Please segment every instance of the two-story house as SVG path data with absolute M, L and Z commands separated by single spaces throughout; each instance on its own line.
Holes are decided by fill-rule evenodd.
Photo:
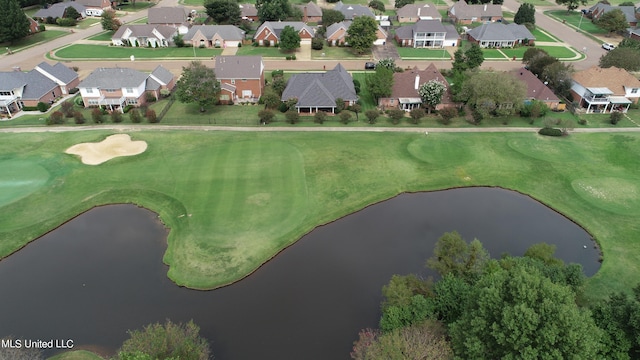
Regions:
M 307 43 L 310 44 L 315 34 L 314 30 L 303 22 L 287 21 L 280 21 L 276 22 L 270 21 L 265 21 L 256 31 L 253 39 L 261 46 L 265 45 L 275 46 L 279 41 L 280 32 L 287 26 L 291 26 L 297 31 L 301 39 L 301 44 Z
M 186 34 L 190 26 L 189 19 L 189 11 L 183 7 L 152 7 L 148 9 L 147 24 L 154 25 L 164 25 L 171 26 L 177 29 L 179 34 Z
M 264 71 L 264 64 L 261 56 L 217 56 L 214 69 L 217 80 L 221 83 L 220 103 L 251 102 L 257 102 L 263 93 L 265 84 Z
M 103 106 L 112 111 L 122 111 L 127 105 L 136 106 L 140 106 L 146 103 L 147 99 L 146 95 L 149 94 L 156 98 L 160 98 L 162 90 L 171 90 L 175 86 L 174 75 L 160 65 L 150 74 L 145 73 L 129 68 L 100 68 L 95 70 L 85 79 L 78 85 L 85 107 L 92 107 Z
M 579 103 L 580 107 L 585 109 L 586 113 L 604 113 L 614 111 L 621 111 L 626 112 L 632 103 L 637 103 L 640 96 L 640 80 L 623 69 L 615 67 L 605 68 L 594 66 L 586 70 L 577 72 L 573 74 L 571 92 L 574 101 Z
M 418 20 L 415 24 L 401 27 L 396 29 L 395 39 L 399 45 L 408 47 L 421 48 L 441 48 L 447 46 L 457 46 L 460 38 L 458 33 L 453 25 L 449 24 L 444 24 L 438 20 Z

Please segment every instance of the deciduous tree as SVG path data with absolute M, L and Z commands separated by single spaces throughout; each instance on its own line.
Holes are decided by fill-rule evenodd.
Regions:
M 0 28 L 0 43 L 12 43 L 13 41 L 21 39 L 29 34 L 29 21 L 27 17 L 20 7 L 18 0 L 2 0 L 0 3 Z
M 489 254 L 478 240 L 474 239 L 471 243 L 467 244 L 460 234 L 454 231 L 454 232 L 444 234 L 438 240 L 434 249 L 434 255 L 427 260 L 427 266 L 437 271 L 442 276 L 449 274 L 465 279 L 473 279 L 479 275 L 485 263 L 489 260 Z
M 295 49 L 300 47 L 300 43 L 301 39 L 299 33 L 291 26 L 285 26 L 283 30 L 281 31 L 280 36 L 280 40 L 279 44 L 281 49 L 285 51 L 292 51 Z
M 268 21 L 281 21 L 287 19 L 292 13 L 292 8 L 288 0 L 256 0 L 256 7 L 258 12 L 258 16 L 261 22 Z
M 434 79 L 427 82 L 423 84 L 419 87 L 418 92 L 422 100 L 422 102 L 427 108 L 429 113 L 431 113 L 431 110 L 441 103 L 444 94 L 446 90 L 446 85 L 439 81 Z
M 480 67 L 484 60 L 484 56 L 481 47 L 476 43 L 472 43 L 470 47 L 465 50 L 465 60 L 467 64 L 469 69 L 475 69 Z
M 340 22 L 344 20 L 344 14 L 343 14 L 339 11 L 331 9 L 322 9 L 322 25 L 323 25 L 325 29 L 331 25 Z
M 490 115 L 505 116 L 509 116 L 519 111 L 523 103 L 526 92 L 524 85 L 514 77 L 505 77 L 503 74 L 494 72 L 481 72 L 472 75 L 463 85 L 460 98 L 466 101 L 468 105 L 472 106 L 476 112 L 480 117 L 477 121 Z
M 81 16 L 75 8 L 71 6 L 69 6 L 65 9 L 64 16 L 66 18 L 75 20 L 80 18 Z
M 599 61 L 600 67 L 607 68 L 614 66 L 620 68 L 622 68 L 628 71 L 640 71 L 640 51 L 636 50 L 632 48 L 615 48 L 602 57 L 601 57 Z
M 121 25 L 121 24 L 120 20 L 116 18 L 116 16 L 115 11 L 107 10 L 102 13 L 101 17 L 101 21 L 102 29 L 108 31 L 117 31 Z
M 415 0 L 398 0 L 396 1 L 395 2 L 395 8 L 398 9 L 403 7 L 408 4 L 412 4 L 415 3 Z
M 376 102 L 381 98 L 391 95 L 391 92 L 393 84 L 393 71 L 383 67 L 376 68 L 376 69 L 374 74 L 367 75 L 365 79 L 367 87 L 369 92 Z
M 366 16 L 357 16 L 352 22 L 347 31 L 346 41 L 359 55 L 370 51 L 377 36 L 378 25 L 374 18 Z
M 367 118 L 370 124 L 374 124 L 379 116 L 380 115 L 379 111 L 374 109 L 370 109 L 370 110 L 365 111 L 365 115 Z
M 199 335 L 200 328 L 191 321 L 185 324 L 179 323 L 177 324 L 167 320 L 165 324 L 157 323 L 145 326 L 143 330 L 137 330 L 129 331 L 130 338 L 124 342 L 119 352 L 119 357 L 123 358 L 131 354 L 142 354 L 147 355 L 152 359 L 173 359 L 206 360 L 210 358 L 210 351 L 208 343 L 204 338 Z
M 625 14 L 619 9 L 614 9 L 603 14 L 595 23 L 599 27 L 612 33 L 620 33 L 629 27 L 629 23 L 627 22 Z
M 567 13 L 569 13 L 574 10 L 578 8 L 581 4 L 583 6 L 587 5 L 588 1 L 589 0 L 556 0 L 557 5 L 563 5 L 567 7 Z
M 205 6 L 207 15 L 217 24 L 228 24 L 239 25 L 241 18 L 241 11 L 238 4 L 236 0 L 206 0 L 204 6 Z
M 205 107 L 212 105 L 217 101 L 220 90 L 220 84 L 217 80 L 213 69 L 206 66 L 199 61 L 192 61 L 189 65 L 183 68 L 183 73 L 176 85 L 177 90 L 176 95 L 179 101 L 186 103 L 198 103 L 201 112 L 205 112 Z
M 517 24 L 535 24 L 535 8 L 533 4 L 529 3 L 524 3 L 520 5 L 514 17 L 514 22 Z

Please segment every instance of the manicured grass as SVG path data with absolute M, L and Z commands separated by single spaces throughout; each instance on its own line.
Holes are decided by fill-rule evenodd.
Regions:
M 48 360 L 103 360 L 103 358 L 96 354 L 89 351 L 83 350 L 77 350 L 75 351 L 70 351 L 61 353 L 52 357 L 48 358 Z
M 505 48 L 501 49 L 504 54 L 508 56 L 507 57 L 511 58 L 515 57 L 518 59 L 522 58 L 522 57 L 524 53 L 530 47 L 518 47 L 516 48 Z
M 558 39 L 557 39 L 550 34 L 545 31 L 544 33 L 540 28 L 537 28 L 530 32 L 534 35 L 536 39 L 535 41 L 538 42 L 559 42 Z
M 542 0 L 517 0 L 518 2 L 523 3 L 530 3 L 534 5 L 535 6 L 551 6 L 555 4 L 553 3 L 548 1 Z
M 602 298 L 615 291 L 626 291 L 636 284 L 639 272 L 640 190 L 640 134 L 574 134 L 564 138 L 543 137 L 533 133 L 431 133 L 427 138 L 424 134 L 319 132 L 315 133 L 164 131 L 133 131 L 133 140 L 145 140 L 149 145 L 146 152 L 138 156 L 118 158 L 98 166 L 83 165 L 73 156 L 62 152 L 75 143 L 100 141 L 113 132 L 107 131 L 60 133 L 0 134 L 0 151 L 3 161 L 13 161 L 45 168 L 50 180 L 28 196 L 0 207 L 0 254 L 7 255 L 32 239 L 93 206 L 115 202 L 132 202 L 155 210 L 171 230 L 164 260 L 170 267 L 168 276 L 179 284 L 197 288 L 210 288 L 226 284 L 245 276 L 312 228 L 404 191 L 422 191 L 464 186 L 501 186 L 529 194 L 583 225 L 599 241 L 604 253 L 604 262 L 599 273 L 588 281 L 585 293 L 592 298 Z
M 137 12 L 148 9 L 149 8 L 156 5 L 156 3 L 148 1 L 137 1 L 136 0 L 135 5 L 131 2 L 128 4 L 122 4 L 118 5 L 118 11 L 133 12 Z
M 564 59 L 571 58 L 577 55 L 576 53 L 569 49 L 565 47 L 551 46 L 538 46 L 538 48 L 545 50 L 549 55 L 560 59 Z
M 483 48 L 485 49 L 482 49 L 484 56 L 485 59 L 502 59 L 506 60 L 507 59 L 504 54 L 499 51 L 501 50 L 495 49 L 489 49 Z
M 449 60 L 451 56 L 446 49 L 421 49 L 409 47 L 397 47 L 397 50 L 401 58 L 406 59 L 440 59 Z
M 546 11 L 545 13 L 567 23 L 579 28 L 579 29 L 588 33 L 600 35 L 609 33 L 607 31 L 600 28 L 591 22 L 591 20 L 586 17 L 581 16 L 581 12 L 574 11 L 569 13 L 565 10 L 554 10 L 552 11 Z
M 114 31 L 105 31 L 91 37 L 87 38 L 88 40 L 101 41 L 111 41 Z
M 261 56 L 266 57 L 283 58 L 290 54 L 288 53 L 281 52 L 279 48 L 275 47 L 253 46 L 248 45 L 240 47 L 235 55 L 241 56 L 239 55 L 246 56 Z
M 316 60 L 327 59 L 369 59 L 371 55 L 370 54 L 358 55 L 354 54 L 354 53 L 350 47 L 342 47 L 334 46 L 330 47 L 325 44 L 322 50 L 312 50 L 311 55 L 312 59 L 318 59 Z M 324 54 L 324 56 L 321 55 Z
M 221 54 L 223 49 L 205 49 L 188 47 L 180 48 L 173 47 L 165 48 L 160 48 L 118 47 L 101 45 L 75 44 L 60 49 L 55 52 L 56 57 L 64 59 L 126 59 L 133 55 L 137 58 L 151 59 L 152 58 L 193 58 L 195 53 L 197 58 L 210 58 Z
M 76 28 L 82 29 L 86 29 L 93 26 L 96 24 L 100 23 L 101 19 L 98 17 L 99 18 L 92 17 L 88 17 L 79 22 L 76 26 Z M 96 25 L 94 26 L 98 26 L 100 25 Z
M 37 33 L 26 37 L 10 45 L 5 43 L 0 46 L 0 54 L 7 54 L 6 47 L 8 47 L 14 52 L 44 42 L 63 36 L 69 34 L 69 31 L 49 30 L 45 30 L 47 31 Z

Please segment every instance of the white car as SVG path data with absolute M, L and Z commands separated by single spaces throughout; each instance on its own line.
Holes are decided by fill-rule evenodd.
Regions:
M 616 47 L 613 44 L 609 43 L 604 43 L 603 45 L 602 43 L 602 48 L 608 51 L 612 50 Z

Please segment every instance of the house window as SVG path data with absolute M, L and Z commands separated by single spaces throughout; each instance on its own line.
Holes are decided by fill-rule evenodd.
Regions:
M 235 85 L 235 79 L 231 79 L 231 84 L 234 85 Z
M 111 93 L 115 92 L 115 89 L 105 89 L 106 92 Z
M 221 94 L 220 96 L 220 100 L 225 101 L 229 100 L 230 98 L 228 94 Z
M 86 93 L 91 94 L 93 93 L 93 88 L 86 88 Z
M 636 94 L 638 92 L 638 88 L 633 88 L 632 90 L 631 88 L 631 93 L 634 94 Z
M 243 79 L 240 81 L 245 82 L 247 81 L 247 79 Z
M 12 92 L 8 91 L 1 91 L 0 94 L 0 96 L 11 96 L 12 94 Z
M 125 88 L 125 92 L 131 93 L 135 92 L 133 90 L 133 88 Z
M 136 98 L 127 98 L 126 100 L 126 104 L 129 105 L 137 105 L 138 102 Z
M 88 101 L 88 105 L 98 105 L 99 103 L 100 102 L 96 99 L 89 99 Z

